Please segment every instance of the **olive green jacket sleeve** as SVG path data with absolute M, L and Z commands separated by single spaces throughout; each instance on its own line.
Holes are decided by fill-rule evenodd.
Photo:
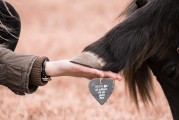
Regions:
M 38 86 L 41 86 L 46 84 L 46 82 L 42 82 L 41 78 L 41 74 L 42 64 L 44 60 L 49 59 L 46 57 L 39 57 L 31 55 L 24 55 L 16 53 L 4 47 L 0 46 L 0 84 L 5 86 L 7 87 L 15 93 L 21 95 L 25 95 L 25 93 L 32 93 L 37 90 Z

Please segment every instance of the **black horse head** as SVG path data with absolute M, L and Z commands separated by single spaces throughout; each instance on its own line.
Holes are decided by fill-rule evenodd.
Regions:
M 74 62 L 99 69 L 106 70 L 110 70 L 114 72 L 122 71 L 130 93 L 136 104 L 138 104 L 137 100 L 138 92 L 144 102 L 145 103 L 151 101 L 150 90 L 152 90 L 151 74 L 150 69 L 152 70 L 158 81 L 162 87 L 167 98 L 173 115 L 174 119 L 179 119 L 179 55 L 177 51 L 179 43 L 179 0 L 138 0 L 132 2 L 128 8 L 124 13 L 128 13 L 128 18 L 114 27 L 107 33 L 101 38 L 97 41 L 86 47 L 82 53 L 75 59 L 72 61 Z

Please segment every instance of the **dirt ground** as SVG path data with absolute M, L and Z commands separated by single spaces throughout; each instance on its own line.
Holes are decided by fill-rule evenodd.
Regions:
M 103 35 L 118 22 L 116 18 L 121 11 L 122 11 L 130 0 L 35 0 L 8 0 L 17 10 L 21 16 L 22 24 L 22 30 L 19 43 L 15 52 L 26 54 L 31 54 L 43 56 L 47 56 L 52 60 L 69 59 L 80 53 L 84 47 L 100 38 Z M 7 87 L 0 86 L 0 120 L 171 120 L 172 118 L 168 104 L 159 85 L 154 78 L 155 96 L 154 100 L 155 106 L 150 106 L 147 109 L 140 101 L 140 109 L 139 113 L 131 102 L 125 91 L 124 80 L 120 82 L 116 81 L 116 86 L 113 93 L 107 102 L 102 106 L 93 98 L 88 89 L 88 80 L 82 78 L 64 77 L 55 78 L 44 87 L 40 87 L 34 94 L 22 96 L 15 95 Z

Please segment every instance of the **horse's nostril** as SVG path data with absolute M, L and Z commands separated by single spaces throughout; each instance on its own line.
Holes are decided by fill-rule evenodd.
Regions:
M 140 8 L 147 4 L 147 0 L 137 0 L 136 3 L 138 7 L 139 8 Z
M 170 79 L 173 78 L 176 73 L 176 66 L 171 66 L 165 70 L 165 73 L 168 79 L 169 77 Z

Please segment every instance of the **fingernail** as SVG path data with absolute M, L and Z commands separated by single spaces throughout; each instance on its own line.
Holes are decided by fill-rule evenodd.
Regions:
M 101 79 L 102 78 L 105 76 L 103 72 L 101 75 Z

